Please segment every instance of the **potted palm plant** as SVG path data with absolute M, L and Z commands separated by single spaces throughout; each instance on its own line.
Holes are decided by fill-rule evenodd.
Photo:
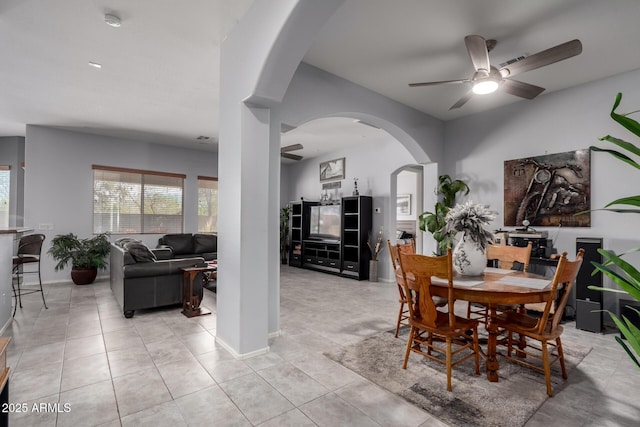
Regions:
M 618 285 L 621 289 L 600 288 L 595 286 L 588 286 L 592 289 L 627 294 L 640 302 L 640 271 L 624 258 L 631 253 L 640 251 L 640 247 L 623 254 L 617 254 L 611 250 L 597 249 L 604 259 L 604 263 L 591 262 L 595 268 L 595 272 L 600 271 Z M 619 336 L 615 337 L 616 341 L 622 346 L 638 368 L 640 368 L 640 329 L 626 316 L 619 317 L 609 311 L 610 316 L 626 339 L 626 344 Z M 640 170 L 640 163 L 637 159 L 640 155 L 640 148 L 630 142 L 607 135 L 599 139 L 614 144 L 620 151 L 592 146 L 590 150 L 596 152 L 605 152 L 635 168 Z M 602 209 L 610 212 L 640 214 L 640 194 L 617 199 L 609 203 Z M 615 111 L 621 102 L 622 94 L 618 92 L 610 116 L 618 123 L 640 138 L 640 123 L 628 116 L 639 111 L 634 111 L 630 113 L 620 114 Z M 639 311 L 630 306 L 634 310 L 640 315 Z
M 438 184 L 436 188 L 436 193 L 439 198 L 438 202 L 435 204 L 433 212 L 424 212 L 419 215 L 419 230 L 431 232 L 438 245 L 438 254 L 442 254 L 446 253 L 447 248 L 451 247 L 453 242 L 453 235 L 446 231 L 446 223 L 445 218 L 448 212 L 455 204 L 457 194 L 463 192 L 466 196 L 470 191 L 468 185 L 463 181 L 458 179 L 454 180 L 448 175 L 441 175 L 438 179 Z
M 281 208 L 280 213 L 280 246 L 281 260 L 282 264 L 287 264 L 288 260 L 287 256 L 289 247 L 288 243 L 289 235 L 289 224 L 291 208 L 290 205 L 285 205 L 287 206 Z
M 83 285 L 93 283 L 97 275 L 97 270 L 106 268 L 107 264 L 107 257 L 110 252 L 110 243 L 106 234 L 99 234 L 91 238 L 79 239 L 74 233 L 69 233 L 64 235 L 58 235 L 53 238 L 51 242 L 51 247 L 47 252 L 58 262 L 55 266 L 55 272 L 64 269 L 68 264 L 72 264 L 71 277 L 73 282 L 78 285 Z

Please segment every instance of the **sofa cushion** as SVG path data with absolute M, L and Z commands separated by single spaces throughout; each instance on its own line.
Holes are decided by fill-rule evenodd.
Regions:
M 217 252 L 217 235 L 211 234 L 193 234 L 194 249 L 194 253 L 198 254 L 203 253 Z
M 137 263 L 148 262 L 155 262 L 156 258 L 155 254 L 142 242 L 136 241 L 132 241 L 125 244 L 124 248 L 130 253 Z
M 167 246 L 171 247 L 174 257 L 184 254 L 190 254 L 194 253 L 193 247 L 192 234 L 180 233 L 182 234 L 168 234 L 163 237 L 163 244 Z

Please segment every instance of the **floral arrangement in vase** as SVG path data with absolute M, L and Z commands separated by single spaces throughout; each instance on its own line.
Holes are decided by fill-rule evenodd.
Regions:
M 484 205 L 467 202 L 463 204 L 458 204 L 449 210 L 445 219 L 447 232 L 465 232 L 465 235 L 478 245 L 484 250 L 488 242 L 492 241 L 492 234 L 484 228 L 492 222 L 496 217 L 496 213 Z
M 453 263 L 456 270 L 459 274 L 473 276 L 482 274 L 486 265 L 485 252 L 487 244 L 492 241 L 492 234 L 484 228 L 496 218 L 496 212 L 483 205 L 471 202 L 467 202 L 463 204 L 458 204 L 449 210 L 445 218 L 446 224 L 446 232 L 453 234 L 460 232 L 464 233 L 462 237 L 454 249 L 453 254 Z
M 383 231 L 382 227 L 381 227 L 374 242 L 372 238 L 371 233 L 369 233 L 369 238 L 367 244 L 371 252 L 371 260 L 376 261 L 379 254 L 384 247 L 383 244 Z

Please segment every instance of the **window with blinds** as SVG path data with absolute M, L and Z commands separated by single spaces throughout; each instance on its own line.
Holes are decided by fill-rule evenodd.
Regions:
M 183 192 L 185 175 L 107 167 L 94 165 L 94 210 L 94 233 L 131 234 L 156 234 L 179 233 L 183 232 Z
M 6 166 L 0 165 L 0 227 L 8 227 L 9 225 L 10 194 L 10 167 Z
M 198 176 L 198 232 L 217 232 L 218 195 L 218 178 Z

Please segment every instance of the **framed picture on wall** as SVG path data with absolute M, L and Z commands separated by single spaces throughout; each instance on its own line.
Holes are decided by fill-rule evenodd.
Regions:
M 333 160 L 320 163 L 320 182 L 339 180 L 345 179 L 345 157 Z
M 411 215 L 411 194 L 406 194 L 402 195 L 397 195 L 397 215 L 407 216 Z
M 525 220 L 532 226 L 590 227 L 590 214 L 574 215 L 579 212 L 590 210 L 590 149 L 589 149 L 504 161 L 504 226 L 521 226 Z

